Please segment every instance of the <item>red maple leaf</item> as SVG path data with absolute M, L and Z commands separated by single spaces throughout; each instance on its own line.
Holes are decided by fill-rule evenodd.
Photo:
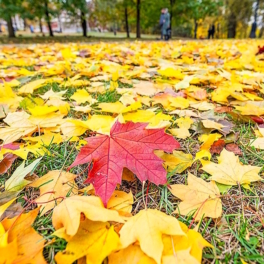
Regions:
M 175 149 L 180 147 L 180 144 L 171 136 L 165 133 L 163 129 L 146 129 L 147 123 L 136 123 L 130 122 L 123 124 L 116 122 L 113 126 L 110 132 L 110 136 L 106 135 L 102 135 L 94 137 L 90 137 L 86 139 L 87 143 L 80 151 L 75 160 L 69 169 L 75 166 L 93 161 L 93 165 L 88 174 L 88 178 L 84 183 L 92 183 L 95 189 L 97 195 L 99 195 L 105 205 L 111 196 L 117 184 L 121 183 L 123 167 L 125 167 L 132 171 L 138 177 L 140 181 L 144 181 L 149 180 L 157 185 L 166 183 L 166 172 L 162 165 L 163 161 L 152 152 L 158 149 L 171 152 Z
M 258 52 L 255 54 L 258 55 L 264 53 L 264 46 L 260 47 L 262 46 L 258 46 Z
M 211 154 L 220 154 L 222 151 L 225 145 L 225 141 L 221 139 L 218 139 L 218 140 L 214 142 L 210 149 Z

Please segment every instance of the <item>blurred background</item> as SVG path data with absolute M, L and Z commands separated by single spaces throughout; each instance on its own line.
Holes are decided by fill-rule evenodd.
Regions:
M 168 8 L 170 14 L 172 38 L 192 38 L 203 39 L 208 38 L 208 31 L 213 25 L 215 30 L 214 38 L 218 39 L 227 38 L 262 38 L 264 31 L 264 0 L 0 0 L 0 39 L 9 38 L 62 38 L 83 39 L 84 37 L 112 39 L 113 38 L 132 38 L 155 39 L 160 36 L 160 27 L 159 22 L 162 8 Z

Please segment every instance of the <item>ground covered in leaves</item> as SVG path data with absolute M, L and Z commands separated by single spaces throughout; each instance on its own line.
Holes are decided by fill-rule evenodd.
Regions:
M 130 263 L 263 263 L 264 246 L 263 242 L 264 218 L 263 206 L 264 124 L 264 57 L 259 51 L 260 42 L 255 40 L 211 41 L 134 42 L 124 43 L 72 44 L 33 45 L 18 47 L 0 47 L 0 189 L 0 263 Z

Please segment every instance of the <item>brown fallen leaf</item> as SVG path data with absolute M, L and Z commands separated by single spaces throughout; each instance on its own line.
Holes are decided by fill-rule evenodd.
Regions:
M 6 173 L 16 159 L 17 157 L 17 156 L 11 153 L 7 153 L 6 155 L 5 153 L 3 160 L 0 161 L 0 175 Z
M 222 134 L 226 136 L 226 135 L 230 133 L 232 128 L 234 127 L 234 124 L 226 120 L 220 120 L 217 122 L 223 125 L 223 128 L 220 130 L 219 130 Z
M 232 152 L 237 155 L 242 156 L 243 153 L 242 152 L 238 145 L 234 143 L 229 143 L 231 144 L 227 144 L 225 148 L 229 151 Z
M 214 142 L 210 149 L 210 153 L 213 154 L 220 154 L 222 151 L 225 145 L 225 141 L 222 139 L 218 139 L 218 140 Z
M 232 107 L 226 106 L 219 106 L 221 107 L 217 107 L 213 110 L 217 113 L 228 113 L 232 111 L 234 109 Z
M 7 208 L 1 217 L 1 220 L 7 218 L 12 218 L 18 216 L 21 212 L 22 214 L 23 208 L 21 204 L 22 203 L 16 203 L 14 204 L 13 204 Z

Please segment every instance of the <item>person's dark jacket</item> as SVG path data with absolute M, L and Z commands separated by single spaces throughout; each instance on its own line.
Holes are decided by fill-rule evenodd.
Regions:
M 211 29 L 211 33 L 214 34 L 215 32 L 215 25 L 212 25 Z
M 163 25 L 164 17 L 164 13 L 163 12 L 160 16 L 159 25 L 161 28 Z

